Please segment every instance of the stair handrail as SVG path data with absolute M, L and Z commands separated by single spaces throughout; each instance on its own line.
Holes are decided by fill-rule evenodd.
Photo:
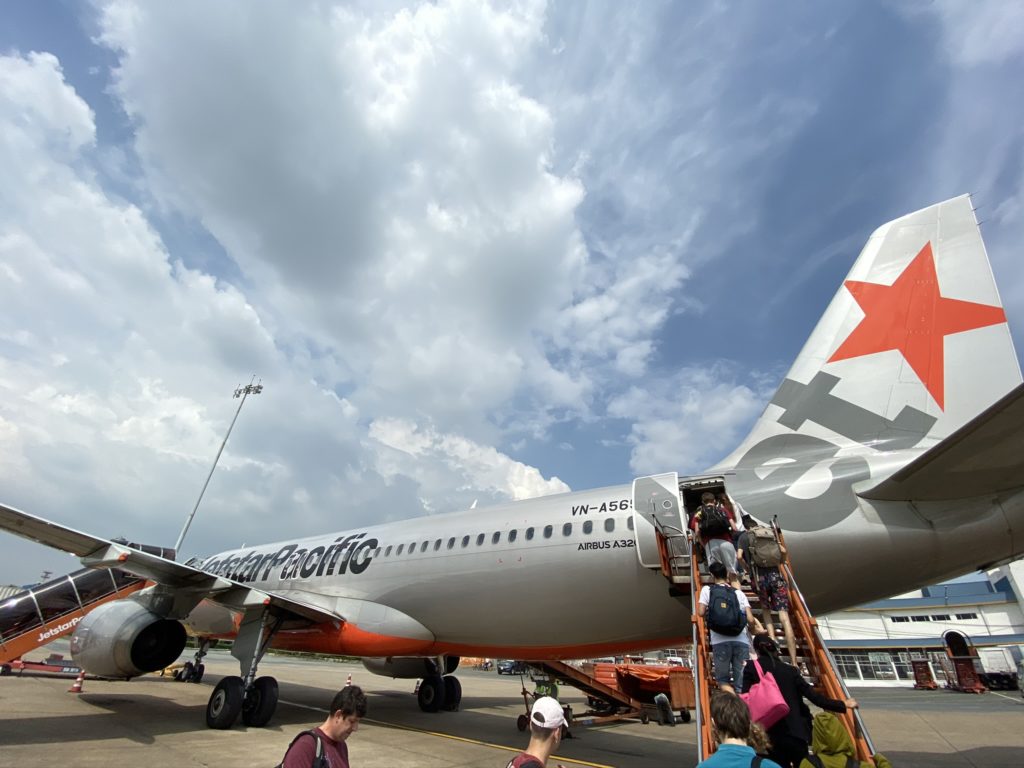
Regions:
M 775 517 L 771 524 L 776 539 L 780 546 L 783 558 L 782 567 L 791 595 L 796 596 L 800 611 L 795 611 L 793 618 L 804 634 L 811 652 L 821 657 L 811 659 L 818 669 L 818 681 L 824 686 L 829 697 L 847 699 L 851 697 L 834 657 L 828 648 L 821 633 L 816 620 L 810 610 L 805 598 L 796 581 L 782 531 Z M 858 759 L 874 766 L 875 749 L 858 708 L 849 709 L 838 718 L 844 723 L 858 751 Z
M 698 763 L 714 752 L 714 748 L 710 720 L 710 688 L 709 684 L 710 670 L 708 666 L 706 645 L 707 637 L 704 618 L 698 614 L 699 590 L 703 585 L 700 577 L 698 548 L 693 545 L 693 533 L 687 530 L 687 538 L 690 545 L 691 569 L 691 580 L 692 636 L 694 651 L 694 676 L 696 701 L 695 714 L 696 718 Z

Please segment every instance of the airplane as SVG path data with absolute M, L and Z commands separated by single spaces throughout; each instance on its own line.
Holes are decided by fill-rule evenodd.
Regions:
M 854 606 L 1010 560 L 1024 553 L 1024 393 L 1020 368 L 970 198 L 963 195 L 896 219 L 875 230 L 752 431 L 730 455 L 701 475 L 682 477 L 670 472 L 624 485 L 558 495 L 232 550 L 182 563 L 0 506 L 0 529 L 75 554 L 87 567 L 120 569 L 151 581 L 152 587 L 94 609 L 75 627 L 71 647 L 76 664 L 98 676 L 128 678 L 165 667 L 180 656 L 189 633 L 201 639 L 199 662 L 211 638 L 231 637 L 241 675 L 224 677 L 213 689 L 205 712 L 208 727 L 229 729 L 239 716 L 249 727 L 266 725 L 277 706 L 277 681 L 256 672 L 268 647 L 360 656 L 368 670 L 393 677 L 422 678 L 417 700 L 424 711 L 457 710 L 462 688 L 454 673 L 462 656 L 566 660 L 677 646 L 690 639 L 690 597 L 671 590 L 659 570 L 658 532 L 686 527 L 685 515 L 706 488 L 727 493 L 757 520 L 778 520 L 809 606 L 816 612 Z

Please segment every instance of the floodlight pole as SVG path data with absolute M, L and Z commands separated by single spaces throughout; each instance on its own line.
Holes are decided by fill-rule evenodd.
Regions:
M 237 387 L 232 398 L 241 398 L 239 405 L 217 453 L 206 480 L 203 485 L 194 507 L 188 517 L 174 547 L 176 557 L 180 552 L 183 541 L 196 513 L 222 453 L 228 440 L 234 425 L 248 395 L 261 393 L 263 388 L 261 380 L 257 381 L 254 375 L 249 385 Z

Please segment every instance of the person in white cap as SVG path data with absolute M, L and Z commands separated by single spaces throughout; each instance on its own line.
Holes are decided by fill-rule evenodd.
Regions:
M 515 757 L 509 762 L 506 768 L 545 768 L 550 755 L 556 749 L 562 738 L 562 727 L 568 725 L 561 706 L 555 698 L 545 696 L 537 699 L 532 707 L 530 717 L 530 741 L 526 750 Z M 557 768 L 564 768 L 560 764 Z

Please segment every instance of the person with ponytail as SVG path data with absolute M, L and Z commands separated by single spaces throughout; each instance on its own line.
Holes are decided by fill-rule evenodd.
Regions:
M 763 671 L 773 675 L 782 695 L 789 707 L 789 713 L 767 731 L 771 742 L 770 758 L 785 768 L 797 768 L 808 755 L 808 746 L 812 737 L 810 712 L 804 700 L 808 700 L 824 710 L 841 713 L 858 706 L 854 699 L 837 700 L 821 695 L 812 688 L 802 676 L 797 668 L 781 660 L 778 646 L 773 639 L 764 634 L 754 637 L 753 647 Z M 745 693 L 759 680 L 758 671 L 751 662 L 744 668 L 742 689 Z

